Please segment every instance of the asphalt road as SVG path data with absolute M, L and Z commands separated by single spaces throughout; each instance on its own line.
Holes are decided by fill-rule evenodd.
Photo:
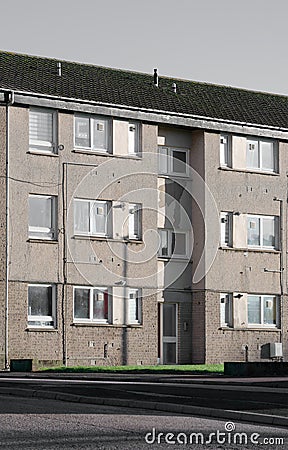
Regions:
M 271 450 L 287 449 L 288 443 L 288 431 L 284 429 L 259 426 L 193 417 L 179 416 L 161 413 L 153 414 L 141 409 L 128 411 L 124 408 L 107 407 L 95 405 L 77 404 L 48 400 L 8 397 L 0 395 L 0 448 L 7 450 L 59 450 L 69 449 L 86 450 L 94 449 L 113 450 L 138 450 L 155 448 L 160 450 L 170 448 L 176 449 L 191 448 L 198 450 L 208 449 L 213 450 L 220 449 L 239 450 L 254 449 L 259 447 Z M 185 445 L 185 437 L 188 441 L 192 435 L 192 445 Z M 243 443 L 238 443 L 241 437 Z
M 167 403 L 221 409 L 230 409 L 240 411 L 265 412 L 266 414 L 287 415 L 288 397 L 288 389 L 243 385 L 238 386 L 232 385 L 216 385 L 197 384 L 192 382 L 180 383 L 167 382 L 163 383 L 156 382 L 118 381 L 71 379 L 67 380 L 55 379 L 39 379 L 0 377 L 0 387 L 19 388 L 63 393 L 77 395 L 84 397 L 92 397 L 116 399 L 123 399 L 163 403 Z

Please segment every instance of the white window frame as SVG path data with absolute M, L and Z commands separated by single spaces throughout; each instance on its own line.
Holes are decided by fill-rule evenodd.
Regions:
M 130 240 L 141 240 L 142 236 L 142 205 L 137 203 L 129 203 L 128 208 L 129 206 L 128 227 L 128 236 Z
M 112 123 L 112 119 L 107 116 L 92 115 L 78 114 L 74 114 L 74 145 L 75 149 L 82 149 L 86 150 L 90 152 L 94 152 L 108 154 L 112 154 L 111 147 L 112 149 L 111 135 Z M 89 122 L 89 146 L 81 145 L 76 144 L 76 138 L 77 118 L 81 119 L 87 119 Z M 106 144 L 106 148 L 100 148 L 94 146 L 94 122 L 104 122 L 106 125 L 103 132 L 105 133 Z
M 232 328 L 233 326 L 233 293 L 220 293 L 220 323 L 221 327 L 227 327 Z
M 138 325 L 142 323 L 142 290 L 138 288 L 128 288 L 127 309 L 127 323 L 130 324 L 136 324 Z M 135 316 L 131 318 L 131 302 L 135 303 Z
M 167 175 L 179 177 L 183 177 L 185 178 L 189 176 L 189 149 L 180 148 L 174 147 L 158 146 L 158 170 L 159 174 L 163 175 Z M 186 158 L 185 165 L 185 172 L 175 172 L 173 169 L 173 152 L 181 152 L 185 154 L 185 160 Z M 165 168 L 162 167 L 165 166 Z
M 158 231 L 160 240 L 160 245 L 158 255 L 159 258 L 168 258 L 183 259 L 187 259 L 188 257 L 189 236 L 189 232 L 181 230 L 167 229 L 160 229 L 159 227 Z M 185 254 L 176 254 L 176 253 L 172 251 L 173 243 L 173 234 L 181 234 L 185 235 L 185 241 L 186 246 L 185 250 Z M 162 233 L 166 233 L 168 246 L 167 252 L 167 256 L 162 254 L 161 235 Z M 175 249 L 175 245 L 174 243 L 174 247 Z
M 57 240 L 57 196 L 47 195 L 29 194 L 28 201 L 28 208 L 30 208 L 29 202 L 31 198 L 35 198 L 51 199 L 51 227 L 36 227 L 30 224 L 30 219 L 28 216 L 28 231 L 29 239 L 42 240 Z
M 47 154 L 58 154 L 57 137 L 57 118 L 58 116 L 57 111 L 51 109 L 45 108 L 40 108 L 34 107 L 29 109 L 29 150 L 32 152 L 37 152 Z M 31 114 L 47 114 L 52 115 L 52 134 L 50 139 L 46 141 L 36 140 L 32 139 L 31 134 Z
M 256 137 L 252 137 L 254 138 L 247 138 L 246 147 L 246 153 L 247 169 L 252 170 L 271 173 L 277 173 L 278 171 L 278 146 L 276 141 L 274 140 L 264 139 L 260 139 Z M 273 167 L 271 168 L 264 168 L 263 165 L 263 158 L 262 145 L 263 143 L 267 143 L 272 144 L 273 154 Z M 255 143 L 258 147 L 258 165 L 256 166 L 248 166 L 248 158 L 247 156 L 251 145 L 255 145 Z
M 108 237 L 111 235 L 112 219 L 112 202 L 110 201 L 95 200 L 79 198 L 74 198 L 74 235 L 85 236 L 91 236 Z M 75 202 L 84 202 L 89 203 L 89 232 L 76 230 L 75 211 Z M 95 204 L 97 208 L 101 208 L 101 205 L 106 208 L 105 227 L 105 232 L 93 232 L 94 217 L 92 213 L 93 208 L 95 208 Z M 96 229 L 96 225 L 95 226 Z
M 247 247 L 249 248 L 262 249 L 266 249 L 277 250 L 279 246 L 279 217 L 277 216 L 268 216 L 260 215 L 248 214 L 247 217 Z M 263 245 L 263 220 L 267 220 L 267 219 L 272 221 L 273 219 L 274 223 L 274 234 L 275 232 L 274 239 L 275 243 L 274 246 L 269 246 Z M 259 227 L 260 245 L 256 245 L 248 244 L 248 232 L 249 222 L 253 219 L 259 220 Z
M 231 212 L 221 212 L 220 215 L 220 238 L 221 246 L 224 247 L 232 247 L 233 245 L 233 213 Z
M 96 286 L 98 287 L 84 286 L 73 286 L 73 323 L 87 323 L 106 324 L 110 324 L 112 321 L 112 289 L 109 287 L 103 287 Z M 75 291 L 78 289 L 89 290 L 89 318 L 75 318 Z M 106 293 L 108 294 L 108 319 L 103 319 L 93 318 L 93 309 L 94 291 L 98 291 L 98 295 Z
M 136 121 L 129 121 L 128 126 L 128 154 L 131 155 L 137 156 L 141 156 L 141 123 Z
M 247 296 L 247 323 L 249 328 L 279 328 L 280 326 L 280 297 L 277 295 L 270 295 L 248 294 Z M 260 323 L 252 323 L 248 321 L 249 320 L 248 309 L 249 297 L 258 297 L 260 302 Z M 265 301 L 271 301 L 276 302 L 276 324 L 264 323 L 264 307 Z
M 222 133 L 220 135 L 220 166 L 224 167 L 228 167 L 231 168 L 232 166 L 232 140 L 231 135 Z
M 57 325 L 56 320 L 56 285 L 54 284 L 29 284 L 28 287 L 28 327 L 31 328 L 47 328 L 52 329 L 56 328 Z M 52 289 L 52 299 L 51 297 L 52 305 L 52 316 L 44 316 L 32 315 L 30 311 L 29 300 L 29 288 L 33 288 L 34 287 L 46 287 L 44 288 L 51 287 Z M 46 325 L 45 322 L 53 322 L 53 325 Z M 38 324 L 35 322 L 42 322 L 44 324 Z M 30 322 L 34 322 L 36 323 L 34 324 Z

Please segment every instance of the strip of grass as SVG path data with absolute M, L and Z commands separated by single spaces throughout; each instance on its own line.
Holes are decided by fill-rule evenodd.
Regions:
M 139 374 L 144 373 L 150 373 L 175 374 L 179 373 L 184 374 L 211 374 L 219 374 L 217 375 L 223 374 L 224 370 L 224 364 L 207 364 L 205 365 L 171 365 L 143 366 L 87 366 L 89 367 L 84 366 L 68 367 L 62 366 L 50 368 L 42 368 L 40 372 L 69 373 L 135 373 Z

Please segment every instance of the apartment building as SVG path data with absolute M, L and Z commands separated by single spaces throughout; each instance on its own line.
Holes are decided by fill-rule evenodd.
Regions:
M 2 229 L 0 251 L 0 365 L 7 369 L 13 359 L 32 359 L 34 368 L 49 365 L 87 365 L 216 363 L 226 361 L 264 361 L 276 357 L 287 359 L 287 225 L 288 97 L 158 76 L 156 71 L 150 75 L 0 51 L 0 131 L 1 185 L 0 223 Z

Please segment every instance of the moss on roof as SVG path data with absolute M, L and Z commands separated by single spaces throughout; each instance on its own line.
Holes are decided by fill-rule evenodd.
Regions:
M 62 76 L 57 75 L 57 64 L 60 60 L 6 52 L 0 52 L 0 88 L 10 89 L 27 92 L 113 104 L 142 109 L 151 109 L 155 111 L 200 116 L 224 120 L 284 128 L 288 128 L 288 97 L 279 95 L 252 91 L 230 87 L 164 77 L 159 77 L 159 87 L 154 86 L 152 75 L 65 61 L 61 61 L 62 69 Z M 172 85 L 175 81 L 177 85 L 177 93 L 173 92 Z

